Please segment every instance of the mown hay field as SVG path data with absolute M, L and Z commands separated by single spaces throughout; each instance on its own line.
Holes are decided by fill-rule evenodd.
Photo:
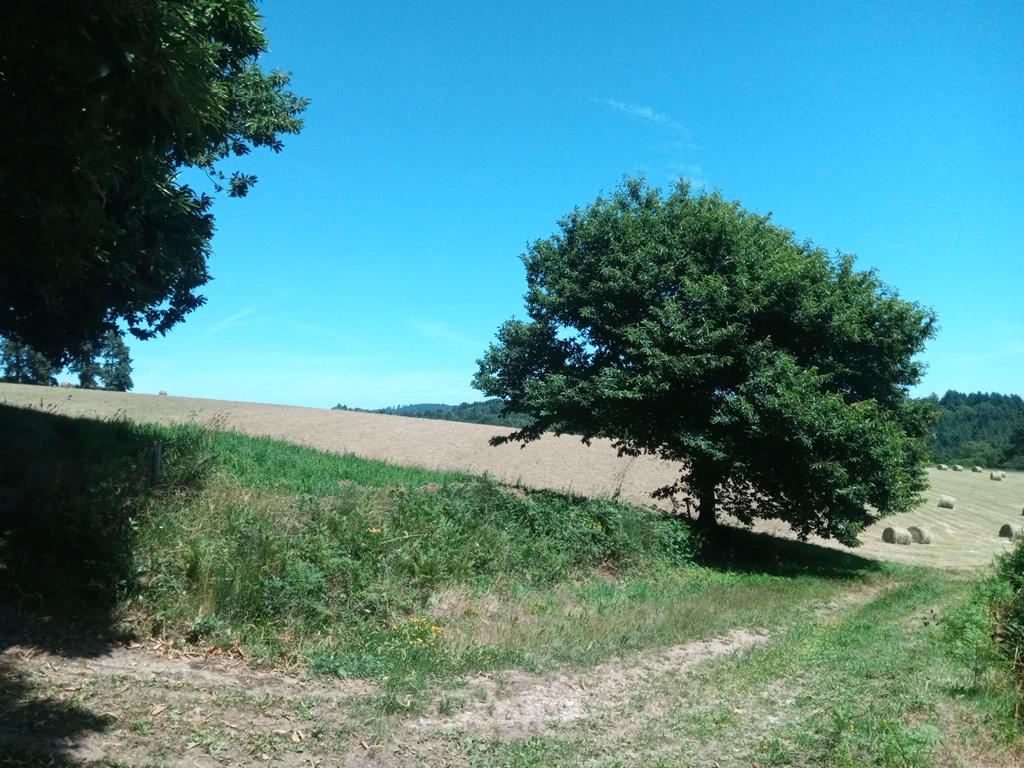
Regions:
M 64 415 L 104 419 L 119 418 L 166 424 L 191 422 L 276 438 L 327 451 L 351 454 L 410 466 L 488 474 L 511 484 L 570 491 L 585 495 L 617 494 L 634 503 L 651 504 L 650 492 L 674 479 L 679 466 L 651 457 L 619 457 L 608 440 L 596 440 L 589 448 L 572 436 L 549 436 L 524 448 L 514 445 L 491 447 L 488 438 L 507 430 L 490 426 L 344 411 L 181 397 L 0 384 L 0 402 L 15 406 L 39 408 Z M 1024 474 L 1010 471 L 1002 482 L 993 482 L 988 473 L 929 470 L 930 488 L 922 505 L 912 512 L 886 519 L 863 532 L 858 553 L 867 557 L 951 568 L 974 568 L 987 565 L 994 555 L 1007 550 L 1012 542 L 997 535 L 1002 524 L 1024 522 Z M 894 545 L 880 540 L 886 526 L 905 528 L 917 526 L 931 532 L 932 544 Z M 785 536 L 790 535 L 786 526 L 769 521 L 759 524 L 757 529 Z M 956 498 L 955 509 L 940 509 L 937 502 L 942 494 Z

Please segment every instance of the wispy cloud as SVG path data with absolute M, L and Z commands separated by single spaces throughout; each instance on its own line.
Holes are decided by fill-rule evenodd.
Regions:
M 486 344 L 463 335 L 456 330 L 448 323 L 428 321 L 411 321 L 410 326 L 414 332 L 426 338 L 451 344 L 462 347 L 475 349 L 479 351 L 483 350 Z
M 948 360 L 958 363 L 965 363 L 972 364 L 1002 360 L 1024 356 L 1024 341 L 1016 340 L 1006 340 L 1004 339 L 1000 342 L 1005 345 L 1003 348 L 978 354 L 973 353 L 969 354 L 952 354 L 947 356 Z
M 255 314 L 259 307 L 249 307 L 221 320 L 206 330 L 202 337 L 207 338 L 231 328 L 249 325 L 256 321 L 257 319 L 245 320 Z
M 691 164 L 679 162 L 670 162 L 668 168 L 669 181 L 674 182 L 681 177 L 686 178 L 697 192 L 705 191 L 709 191 L 713 188 L 706 177 L 704 169 L 698 164 Z
M 666 114 L 644 105 L 619 101 L 611 98 L 594 98 L 594 102 L 643 121 L 662 126 L 681 132 L 687 132 L 687 128 L 682 123 Z

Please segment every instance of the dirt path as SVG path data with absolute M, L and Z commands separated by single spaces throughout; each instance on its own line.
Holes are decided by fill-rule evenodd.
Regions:
M 468 765 L 461 746 L 496 739 L 515 742 L 537 736 L 599 738 L 588 731 L 600 722 L 600 739 L 613 747 L 677 704 L 674 692 L 707 665 L 774 642 L 774 635 L 764 630 L 737 627 L 724 635 L 613 659 L 590 669 L 541 675 L 514 670 L 472 677 L 456 688 L 434 692 L 421 715 L 381 717 L 377 707 L 378 687 L 362 680 L 306 679 L 275 671 L 259 671 L 237 658 L 184 656 L 156 642 L 118 646 L 88 657 L 70 657 L 25 645 L 10 645 L 0 655 L 0 711 L 0 747 L 42 747 L 72 760 L 203 768 L 225 765 L 268 764 L 279 766 L 373 766 Z M 823 624 L 884 594 L 893 584 L 854 587 L 834 601 L 808 606 L 810 621 Z M 792 690 L 764 690 L 765 706 L 782 707 Z M 776 720 L 768 714 L 765 728 Z
M 420 717 L 413 725 L 413 732 L 430 732 L 440 728 L 487 737 L 497 736 L 522 738 L 526 735 L 559 728 L 602 711 L 606 712 L 617 707 L 656 677 L 667 674 L 684 675 L 702 662 L 768 642 L 771 636 L 768 632 L 736 629 L 721 637 L 674 646 L 656 652 L 643 654 L 627 662 L 617 659 L 579 674 L 558 674 L 547 677 L 514 671 L 501 675 L 483 675 L 469 680 L 466 686 L 476 696 L 457 713 L 447 716 L 436 714 Z
M 394 719 L 382 733 L 372 711 L 376 687 L 361 681 L 309 681 L 277 673 L 254 671 L 238 660 L 170 657 L 143 646 L 118 647 L 94 658 L 70 658 L 15 645 L 0 654 L 0 678 L 31 692 L 22 702 L 0 704 L 0 745 L 41 747 L 80 760 L 159 761 L 159 765 L 200 767 L 263 761 L 282 766 L 319 765 L 416 765 L 425 760 L 448 760 L 452 734 L 521 739 L 533 734 L 573 725 L 578 720 L 610 711 L 666 673 L 684 677 L 702 663 L 770 641 L 768 633 L 736 629 L 722 637 L 688 643 L 610 663 L 573 675 L 561 673 L 546 677 L 516 671 L 473 678 L 461 690 L 472 690 L 475 696 L 455 713 L 442 714 L 436 709 L 415 719 Z

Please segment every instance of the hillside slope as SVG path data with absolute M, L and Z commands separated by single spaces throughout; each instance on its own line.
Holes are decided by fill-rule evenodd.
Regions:
M 401 465 L 490 475 L 505 482 L 595 496 L 618 494 L 636 504 L 651 504 L 650 492 L 675 478 L 679 466 L 650 457 L 620 458 L 607 440 L 595 440 L 589 448 L 573 437 L 550 435 L 524 448 L 512 445 L 493 447 L 487 441 L 493 435 L 510 431 L 498 427 L 348 411 L 126 393 L 0 384 L 0 402 L 101 419 L 123 417 L 145 422 L 210 424 L 251 434 L 269 436 L 328 451 L 390 461 Z M 1009 541 L 996 536 L 1000 524 L 1019 521 L 1024 501 L 1024 474 L 1011 471 L 1003 482 L 992 482 L 987 474 L 930 471 L 933 486 L 923 505 L 914 511 L 872 526 L 861 535 L 860 556 L 945 567 L 973 568 L 988 565 L 993 555 L 1006 551 Z M 931 546 L 896 546 L 881 543 L 881 530 L 888 525 L 929 527 L 937 538 Z M 959 499 L 955 512 L 937 509 L 938 494 L 951 494 Z M 769 522 L 759 523 L 756 529 L 782 536 L 791 536 L 787 527 Z

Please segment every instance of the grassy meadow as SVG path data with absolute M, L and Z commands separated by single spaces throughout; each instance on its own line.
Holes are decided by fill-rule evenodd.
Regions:
M 0 765 L 161 765 L 259 762 L 406 765 L 814 765 L 850 766 L 1013 765 L 1020 757 L 1011 685 L 994 667 L 971 668 L 985 632 L 970 649 L 949 639 L 983 626 L 984 616 L 964 624 L 964 606 L 979 605 L 974 574 L 863 558 L 856 554 L 732 529 L 705 536 L 655 508 L 508 486 L 484 477 L 400 467 L 220 430 L 69 418 L 45 411 L 0 407 L 0 681 Z M 939 548 L 950 524 L 988 529 L 973 517 L 1015 493 L 1017 477 L 987 485 L 969 473 L 943 473 L 944 487 L 960 500 L 952 523 L 930 522 Z M 162 446 L 159 473 L 152 460 L 155 442 Z

